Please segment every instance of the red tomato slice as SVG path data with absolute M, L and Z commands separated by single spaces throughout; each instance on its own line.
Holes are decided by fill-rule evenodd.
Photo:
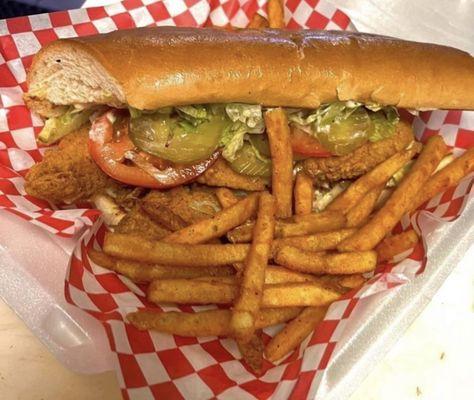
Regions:
M 101 169 L 110 177 L 126 184 L 155 189 L 165 189 L 186 183 L 196 178 L 207 170 L 219 156 L 219 152 L 215 152 L 209 159 L 191 165 L 179 165 L 169 166 L 163 169 L 157 168 L 156 163 L 151 163 L 148 157 L 134 152 L 134 146 L 124 129 L 118 138 L 114 139 L 113 130 L 114 111 L 108 111 L 93 122 L 89 137 L 88 145 L 91 156 Z M 125 158 L 133 158 L 135 165 L 127 165 L 123 163 Z
M 300 155 L 311 157 L 330 157 L 332 154 L 328 151 L 320 144 L 318 140 L 314 138 L 302 130 L 296 127 L 292 126 L 291 129 L 291 143 L 293 152 Z

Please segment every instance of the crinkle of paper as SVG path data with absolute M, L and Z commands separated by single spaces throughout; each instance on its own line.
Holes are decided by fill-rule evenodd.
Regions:
M 107 334 L 124 398 L 221 398 L 314 398 L 335 353 L 351 339 L 345 335 L 347 325 L 356 326 L 360 322 L 351 316 L 381 295 L 425 272 L 427 249 L 430 245 L 429 233 L 443 224 L 456 219 L 473 193 L 474 176 L 466 177 L 457 187 L 437 196 L 426 204 L 423 213 L 431 213 L 430 224 L 423 223 L 417 212 L 410 218 L 406 215 L 394 230 L 398 232 L 412 227 L 424 238 L 414 249 L 398 256 L 393 262 L 378 267 L 375 274 L 361 289 L 351 292 L 331 306 L 324 320 L 310 337 L 305 340 L 298 349 L 275 365 L 265 361 L 262 375 L 256 377 L 242 361 L 234 340 L 226 338 L 187 338 L 154 332 L 140 332 L 125 322 L 125 314 L 138 308 L 151 307 L 161 310 L 197 311 L 213 308 L 208 306 L 157 307 L 146 301 L 144 286 L 132 283 L 129 279 L 97 266 L 88 259 L 86 252 L 89 247 L 100 248 L 105 230 L 98 211 L 75 206 L 59 210 L 48 203 L 25 194 L 24 177 L 30 167 L 41 160 L 45 150 L 38 147 L 35 139 L 42 126 L 41 120 L 27 110 L 22 99 L 26 86 L 26 68 L 30 65 L 33 55 L 46 43 L 57 38 L 72 37 L 148 25 L 208 26 L 246 26 L 255 11 L 265 16 L 266 1 L 183 0 L 163 1 L 128 0 L 110 6 L 53 13 L 0 21 L 0 207 L 58 236 L 77 238 L 77 245 L 71 258 L 65 285 L 65 299 L 100 319 Z M 423 112 L 412 121 L 417 137 L 422 141 L 433 135 L 441 134 L 457 156 L 474 144 L 474 113 L 458 111 Z M 346 15 L 326 1 L 287 0 L 285 18 L 288 28 L 351 29 L 350 21 Z M 282 328 L 278 326 L 263 330 L 265 343 Z

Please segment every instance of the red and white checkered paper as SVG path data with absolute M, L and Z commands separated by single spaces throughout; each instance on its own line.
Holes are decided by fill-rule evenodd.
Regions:
M 156 307 L 147 302 L 143 287 L 134 284 L 129 280 L 94 264 L 86 257 L 86 248 L 100 247 L 105 230 L 98 211 L 85 208 L 58 210 L 47 203 L 27 195 L 23 189 L 24 175 L 33 164 L 41 160 L 45 148 L 38 148 L 35 138 L 43 123 L 25 107 L 21 96 L 26 89 L 25 74 L 34 54 L 45 44 L 57 38 L 81 36 L 148 25 L 217 26 L 231 25 L 244 27 L 255 12 L 266 15 L 266 0 L 127 0 L 110 6 L 23 17 L 0 21 L 0 207 L 59 236 L 80 238 L 71 260 L 65 284 L 65 295 L 68 301 L 88 312 L 101 321 L 107 334 L 124 398 L 141 399 L 155 398 L 170 399 L 188 398 L 197 399 L 217 398 L 222 399 L 311 398 L 318 397 L 318 386 L 333 356 L 348 339 L 345 330 L 347 324 L 358 324 L 351 316 L 356 308 L 362 308 L 375 298 L 370 295 L 388 290 L 409 280 L 425 269 L 427 240 L 411 251 L 398 257 L 401 262 L 380 266 L 376 274 L 364 287 L 332 305 L 325 319 L 311 336 L 293 353 L 276 365 L 265 362 L 263 373 L 258 377 L 243 363 L 233 340 L 224 338 L 186 338 L 153 332 L 140 332 L 124 321 L 126 313 L 144 307 Z M 474 112 L 436 111 L 423 113 L 412 121 L 418 137 L 423 140 L 432 135 L 442 135 L 458 156 L 466 148 L 474 146 Z M 351 29 L 349 18 L 342 12 L 323 0 L 287 0 L 285 16 L 288 28 Z M 469 198 L 474 196 L 472 175 L 455 187 L 428 202 L 424 208 L 436 216 L 438 225 L 458 217 Z M 407 215 L 395 229 L 401 231 L 413 226 L 424 238 L 435 227 L 418 224 L 418 212 L 410 219 Z M 205 306 L 161 307 L 165 310 L 197 311 L 210 308 Z M 264 340 L 268 341 L 279 329 L 275 327 L 265 330 Z

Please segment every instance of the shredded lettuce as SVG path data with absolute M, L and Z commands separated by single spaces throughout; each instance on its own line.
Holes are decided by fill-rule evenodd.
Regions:
M 220 146 L 223 146 L 222 156 L 228 161 L 230 162 L 234 161 L 236 157 L 236 153 L 243 147 L 245 134 L 248 132 L 248 127 L 244 123 L 237 121 L 228 127 L 223 133 L 220 142 Z
M 384 107 L 378 111 L 369 114 L 372 124 L 372 128 L 369 132 L 368 138 L 371 142 L 375 142 L 389 137 L 394 133 L 395 127 L 399 120 L 399 116 L 396 108 L 392 107 Z
M 168 115 L 172 113 L 173 111 L 173 107 L 164 107 L 153 110 L 141 110 L 130 106 L 128 107 L 131 118 L 133 119 L 142 117 L 144 115 L 148 115 L 156 113 L 161 114 Z
M 288 114 L 288 121 L 296 124 L 302 127 L 308 127 L 311 131 L 310 125 L 317 121 L 319 115 L 315 112 L 309 112 L 305 110 L 301 109 L 291 109 L 292 112 Z
M 248 133 L 263 133 L 265 127 L 263 118 L 262 107 L 259 105 L 252 105 L 237 103 L 231 103 L 225 105 L 225 110 L 228 116 L 233 123 L 239 122 L 245 125 Z
M 139 118 L 142 116 L 143 112 L 143 111 L 130 106 L 129 107 L 129 112 L 132 119 Z
M 208 112 L 206 106 L 202 105 L 189 105 L 185 106 L 180 106 L 175 108 L 178 114 L 183 121 L 182 126 L 186 128 L 192 127 L 196 127 L 202 123 L 208 120 Z
M 265 127 L 263 118 L 262 107 L 259 105 L 250 105 L 238 103 L 225 104 L 225 111 L 232 123 L 223 133 L 220 143 L 223 148 L 222 156 L 228 161 L 231 162 L 236 159 L 236 154 L 243 146 L 246 133 L 247 134 L 260 134 L 264 132 Z
M 337 102 L 325 104 L 314 110 L 300 109 L 287 109 L 289 121 L 298 125 L 306 130 L 316 136 L 318 132 L 326 132 L 331 124 L 338 123 L 349 119 L 356 110 L 363 108 L 369 110 L 368 117 L 376 124 L 388 123 L 387 125 L 396 125 L 399 120 L 398 112 L 394 106 L 382 106 L 376 103 L 368 103 L 364 104 L 359 102 L 351 101 L 345 102 Z M 384 138 L 385 136 L 379 132 L 376 132 L 371 140 L 376 141 Z

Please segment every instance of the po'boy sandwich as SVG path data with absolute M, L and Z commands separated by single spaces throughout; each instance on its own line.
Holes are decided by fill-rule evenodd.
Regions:
M 120 192 L 120 188 L 167 189 L 196 182 L 209 186 L 221 186 L 248 191 L 263 190 L 271 185 L 272 157 L 268 143 L 264 115 L 267 110 L 282 106 L 289 124 L 294 167 L 305 172 L 319 186 L 329 188 L 336 182 L 354 179 L 409 145 L 414 139 L 411 127 L 400 118 L 398 110 L 455 109 L 474 109 L 474 60 L 469 54 L 444 46 L 411 42 L 369 34 L 323 31 L 244 30 L 231 32 L 224 30 L 162 27 L 119 31 L 103 35 L 59 40 L 48 45 L 36 55 L 28 75 L 28 93 L 24 96 L 28 106 L 45 119 L 45 125 L 37 140 L 45 144 L 59 143 L 58 147 L 47 152 L 43 161 L 32 168 L 26 178 L 26 189 L 29 194 L 60 204 L 90 199 L 99 192 Z

